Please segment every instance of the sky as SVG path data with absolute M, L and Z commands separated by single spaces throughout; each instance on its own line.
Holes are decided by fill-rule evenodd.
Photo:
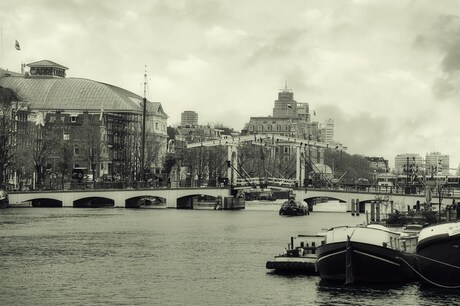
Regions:
M 144 71 L 148 76 L 147 99 L 161 103 L 169 117 L 168 125 L 179 125 L 182 111 L 191 110 L 198 112 L 200 124 L 222 124 L 240 131 L 252 116 L 270 116 L 279 91 L 287 83 L 297 102 L 308 102 L 313 121 L 323 122 L 330 117 L 335 123 L 335 140 L 347 145 L 349 154 L 384 157 L 393 165 L 396 154 L 417 153 L 423 157 L 430 152 L 439 152 L 450 156 L 450 168 L 457 168 L 460 158 L 460 1 L 450 0 L 206 0 L 0 0 L 1 50 L 0 67 L 19 72 L 21 62 L 27 63 L 47 59 L 68 67 L 67 77 L 80 77 L 115 85 L 143 96 Z M 20 43 L 21 51 L 14 50 L 15 39 Z

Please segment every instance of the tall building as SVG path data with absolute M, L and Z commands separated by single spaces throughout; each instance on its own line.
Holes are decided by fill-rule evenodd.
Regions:
M 197 113 L 194 111 L 183 111 L 181 115 L 181 126 L 185 127 L 187 126 L 191 127 L 199 125 L 198 124 L 198 113 Z
M 329 119 L 326 120 L 324 126 L 323 125 L 324 131 L 324 139 L 327 144 L 332 144 L 330 143 L 334 142 L 334 120 L 329 118 Z
M 450 174 L 449 170 L 450 166 L 449 157 L 448 155 L 444 155 L 439 152 L 432 152 L 426 154 L 425 161 L 426 175 L 448 175 Z
M 310 121 L 309 104 L 307 103 L 297 103 L 297 116 L 302 120 L 308 123 Z
M 294 95 L 291 89 L 287 89 L 287 83 L 285 88 L 279 91 L 277 100 L 275 100 L 273 111 L 273 117 L 282 118 L 292 118 L 297 116 L 297 101 L 294 100 Z

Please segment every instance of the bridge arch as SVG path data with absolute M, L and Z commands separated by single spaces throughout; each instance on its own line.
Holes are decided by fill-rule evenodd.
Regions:
M 35 207 L 61 207 L 63 206 L 63 202 L 57 199 L 49 198 L 37 198 L 27 201 L 23 201 L 26 202 L 31 202 L 32 206 Z
M 194 193 L 196 194 L 191 194 L 187 195 L 177 198 L 176 209 L 191 209 L 208 208 L 212 208 L 217 209 L 218 203 L 222 203 L 222 197 L 208 194 Z
M 125 208 L 138 208 L 142 206 L 148 206 L 157 203 L 164 203 L 166 206 L 167 200 L 167 199 L 163 197 L 150 194 L 146 194 L 142 195 L 137 195 L 134 197 L 132 197 L 125 199 Z
M 73 207 L 80 207 L 87 208 L 92 207 L 90 208 L 109 207 L 113 207 L 115 206 L 115 202 L 113 199 L 105 197 L 84 197 L 73 201 Z

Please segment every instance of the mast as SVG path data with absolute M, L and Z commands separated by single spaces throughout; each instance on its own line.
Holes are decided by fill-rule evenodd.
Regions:
M 147 77 L 146 66 L 145 64 L 144 83 L 144 92 L 143 103 L 142 124 L 142 129 L 141 150 L 141 163 L 140 176 L 140 180 L 143 181 L 145 180 L 145 171 L 144 167 L 145 161 L 145 150 L 146 122 L 146 106 L 147 102 L 146 95 Z

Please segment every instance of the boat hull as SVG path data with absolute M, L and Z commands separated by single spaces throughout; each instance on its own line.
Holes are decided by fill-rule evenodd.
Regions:
M 314 275 L 318 275 L 315 264 L 316 260 L 316 256 L 311 256 L 305 257 L 301 256 L 297 257 L 283 256 L 276 256 L 273 261 L 266 261 L 266 269 L 273 269 L 277 272 L 286 273 L 299 274 Z
M 449 236 L 448 234 L 440 234 L 422 242 L 417 247 L 417 253 L 416 266 L 422 282 L 426 284 L 433 285 L 441 287 L 446 286 L 460 286 L 460 235 Z
M 414 255 L 389 248 L 381 246 L 353 241 L 350 241 L 351 251 L 351 271 L 355 283 L 401 283 L 415 280 L 415 274 L 412 268 L 414 264 Z M 346 272 L 347 258 L 347 241 L 323 244 L 317 248 L 318 258 L 316 265 L 321 279 L 333 281 L 339 281 L 346 282 L 348 279 Z

